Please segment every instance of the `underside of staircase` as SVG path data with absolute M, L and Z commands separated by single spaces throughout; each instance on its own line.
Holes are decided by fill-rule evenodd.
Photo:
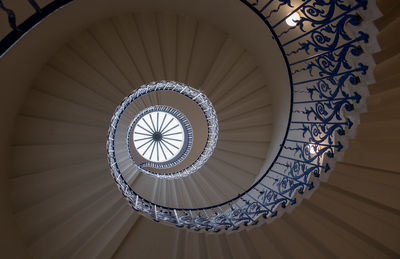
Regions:
M 187 229 L 164 225 L 134 211 L 123 197 L 112 179 L 105 153 L 105 140 L 113 111 L 135 87 L 152 81 L 167 80 L 179 81 L 199 89 L 209 97 L 218 115 L 220 133 L 218 143 L 211 158 L 196 174 L 174 181 L 163 180 L 131 170 L 126 172 L 126 181 L 144 197 L 165 206 L 178 207 L 196 207 L 209 206 L 234 198 L 249 187 L 261 173 L 269 154 L 274 122 L 270 84 L 254 55 L 242 47 L 240 40 L 213 25 L 194 17 L 170 12 L 134 12 L 102 20 L 70 37 L 37 72 L 26 93 L 13 112 L 15 118 L 9 132 L 2 130 L 2 162 L 8 164 L 2 172 L 2 204 L 0 218 L 0 257 L 11 258 L 303 258 L 400 258 L 400 166 L 398 162 L 400 139 L 400 85 L 400 40 L 398 36 L 400 23 L 400 3 L 395 0 L 376 0 L 383 16 L 374 22 L 379 31 L 378 38 L 381 51 L 374 55 L 376 83 L 369 87 L 368 112 L 361 115 L 356 137 L 351 140 L 342 162 L 338 162 L 327 183 L 321 183 L 318 190 L 295 209 L 270 223 L 261 222 L 253 227 L 220 233 L 198 233 Z M 8 104 L 4 101 L 2 109 L 5 114 Z M 0 73 L 6 73 L 6 68 L 0 65 Z

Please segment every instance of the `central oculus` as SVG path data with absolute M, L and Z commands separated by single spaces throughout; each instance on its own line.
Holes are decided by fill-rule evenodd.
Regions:
M 167 106 L 152 106 L 147 109 L 138 116 L 136 125 L 134 126 L 133 135 L 133 142 L 136 150 L 142 157 L 148 161 L 159 163 L 170 161 L 174 159 L 179 155 L 183 155 L 181 151 L 187 146 L 189 140 L 187 134 L 192 131 L 189 123 L 184 115 L 179 111 Z
M 116 180 L 122 189 L 131 188 L 124 185 L 125 181 L 120 170 L 126 170 L 132 166 L 144 173 L 163 179 L 174 179 L 187 176 L 198 171 L 212 155 L 218 139 L 218 121 L 214 107 L 206 95 L 196 89 L 182 83 L 171 81 L 160 81 L 143 85 L 129 94 L 117 108 L 112 118 L 109 130 L 107 145 L 109 164 Z M 156 105 L 146 106 L 150 103 Z

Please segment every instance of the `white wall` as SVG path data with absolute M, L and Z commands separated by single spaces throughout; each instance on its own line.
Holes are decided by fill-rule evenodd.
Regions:
M 2 93 L 0 99 L 0 116 L 2 120 L 0 131 L 1 136 L 0 149 L 0 161 L 2 166 L 0 176 L 0 213 L 1 239 L 6 241 L 0 242 L 5 247 L 0 250 L 12 253 L 16 251 L 23 253 L 21 249 L 21 241 L 18 237 L 8 202 L 7 194 L 8 164 L 7 151 L 11 141 L 15 118 L 34 77 L 40 70 L 43 64 L 56 52 L 59 47 L 73 35 L 97 20 L 122 13 L 136 11 L 142 9 L 168 9 L 174 12 L 196 16 L 218 26 L 231 35 L 253 54 L 265 74 L 266 80 L 271 88 L 273 104 L 274 120 L 274 131 L 270 154 L 274 154 L 279 147 L 287 121 L 289 94 L 288 82 L 286 69 L 281 54 L 262 21 L 250 10 L 238 1 L 213 1 L 209 0 L 195 1 L 174 0 L 166 1 L 159 0 L 151 1 L 131 1 L 87 0 L 74 2 L 52 15 L 35 28 L 13 47 L 0 61 L 0 73 Z M 6 31 L 8 26 L 2 22 L 0 26 L 0 32 Z M 271 156 L 268 161 L 272 160 L 274 156 Z M 17 2 L 25 4 L 27 2 Z

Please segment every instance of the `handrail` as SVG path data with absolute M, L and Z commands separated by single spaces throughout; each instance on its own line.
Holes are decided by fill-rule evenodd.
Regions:
M 160 205 L 144 199 L 131 188 L 119 172 L 118 164 L 111 161 L 110 165 L 113 169 L 114 178 L 123 194 L 129 201 L 132 207 L 157 221 L 169 222 L 179 227 L 185 226 L 195 230 L 212 230 L 217 232 L 223 229 L 237 230 L 240 225 L 257 224 L 259 217 L 270 218 L 278 215 L 278 207 L 287 207 L 301 201 L 304 193 L 312 191 L 319 181 L 326 179 L 334 165 L 336 155 L 344 150 L 351 135 L 357 125 L 359 114 L 362 110 L 367 92 L 367 78 L 371 78 L 371 70 L 365 60 L 361 61 L 360 55 L 372 55 L 365 46 L 370 42 L 368 34 L 360 30 L 359 24 L 363 22 L 370 26 L 374 26 L 362 20 L 362 13 L 368 9 L 368 3 L 375 0 L 331 1 L 303 0 L 292 5 L 290 0 L 270 0 L 265 4 L 258 0 L 239 0 L 264 22 L 279 48 L 286 64 L 291 92 L 290 114 L 284 139 L 274 160 L 266 172 L 247 190 L 230 200 L 211 206 L 199 208 L 172 208 Z M 26 1 L 35 12 L 20 24 L 16 24 L 16 12 L 8 7 L 0 0 L 0 11 L 6 12 L 10 31 L 0 42 L 0 58 L 30 30 L 48 16 L 74 0 L 54 0 L 42 8 L 35 0 Z M 301 17 L 296 26 L 288 27 L 283 21 L 296 12 Z M 109 139 L 109 144 L 114 145 L 115 139 Z
M 368 35 L 356 28 L 362 21 L 359 14 L 367 8 L 368 0 L 356 0 L 354 4 L 332 1 L 316 1 L 306 0 L 294 7 L 289 0 L 270 1 L 265 5 L 258 1 L 240 0 L 265 23 L 281 52 L 287 68 L 291 92 L 290 114 L 284 139 L 276 156 L 269 168 L 250 188 L 232 199 L 216 205 L 199 208 L 173 208 L 160 205 L 145 199 L 138 194 L 128 185 L 119 172 L 118 165 L 112 165 L 114 177 L 123 194 L 129 201 L 134 209 L 140 211 L 156 220 L 172 223 L 179 227 L 185 226 L 195 230 L 212 230 L 217 232 L 224 228 L 234 230 L 243 224 L 257 224 L 259 217 L 270 218 L 278 215 L 278 206 L 285 208 L 301 201 L 304 193 L 312 191 L 319 181 L 326 179 L 335 163 L 335 154 L 342 152 L 357 122 L 357 118 L 365 101 L 366 86 L 364 77 L 369 73 L 368 65 L 360 63 L 357 59 L 364 51 L 361 45 L 368 43 Z M 301 18 L 294 27 L 289 27 L 282 22 L 295 12 L 300 13 Z
M 8 23 L 11 30 L 5 37 L 0 40 L 0 58 L 4 56 L 12 46 L 18 42 L 22 37 L 34 27 L 48 16 L 59 9 L 63 7 L 74 0 L 55 0 L 43 7 L 40 7 L 38 3 L 34 0 L 28 0 L 28 4 L 32 7 L 35 12 L 28 18 L 20 24 L 16 24 L 16 19 L 18 14 L 13 10 L 9 8 L 0 0 L 0 11 L 4 11 L 6 14 L 8 19 Z

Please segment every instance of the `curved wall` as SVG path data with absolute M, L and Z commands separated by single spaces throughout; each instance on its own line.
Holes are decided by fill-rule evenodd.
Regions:
M 32 81 L 46 61 L 71 37 L 97 20 L 122 13 L 143 10 L 164 10 L 199 17 L 227 32 L 236 40 L 249 51 L 263 71 L 272 94 L 274 119 L 273 142 L 270 146 L 270 161 L 278 148 L 285 131 L 279 129 L 286 128 L 289 106 L 289 84 L 286 68 L 280 52 L 265 25 L 245 6 L 239 1 L 198 1 L 192 2 L 180 0 L 168 1 L 113 1 L 112 6 L 108 0 L 76 1 L 57 11 L 24 36 L 0 61 L 0 75 L 3 93 L 1 100 L 0 116 L 3 120 L 0 132 L 2 136 L 0 146 L 2 171 L 1 175 L 2 197 L 7 197 L 7 182 L 9 167 L 7 149 L 10 144 L 16 114 L 24 100 Z M 8 233 L 2 231 L 9 242 L 16 233 L 13 226 L 9 207 L 5 199 L 1 204 L 1 215 L 6 219 L 2 221 L 9 229 Z M 17 3 L 12 3 L 12 7 L 16 12 L 18 21 L 20 12 L 26 14 L 25 1 L 20 8 Z M 8 30 L 7 24 L 1 22 L 0 27 L 1 33 Z M 7 247 L 12 251 L 23 251 L 10 243 Z
M 144 219 L 138 220 L 114 255 L 118 258 L 131 255 L 134 249 L 137 256 L 144 255 L 149 256 L 149 250 L 154 254 L 172 258 L 190 256 L 197 252 L 201 255 L 220 255 L 219 258 L 231 255 L 240 257 L 269 255 L 276 258 L 291 257 L 308 258 L 313 255 L 317 257 L 358 257 L 395 258 L 399 256 L 399 200 L 394 198 L 399 196 L 399 164 L 395 162 L 399 155 L 398 147 L 399 109 L 397 97 L 400 93 L 398 85 L 399 75 L 399 37 L 393 37 L 398 33 L 399 17 L 399 5 L 396 0 L 377 0 L 385 15 L 376 23 L 380 31 L 379 40 L 383 50 L 374 56 L 377 64 L 375 72 L 377 83 L 370 87 L 371 93 L 368 104 L 370 112 L 362 116 L 357 138 L 353 140 L 344 162 L 340 164 L 328 183 L 321 186 L 319 191 L 292 214 L 287 214 L 273 224 L 262 226 L 250 232 L 242 231 L 226 237 L 222 235 L 205 239 L 205 234 L 189 233 L 172 229 L 168 236 L 166 227 Z M 36 58 L 34 63 L 26 62 L 23 55 L 30 50 L 19 47 L 0 60 L 0 71 L 3 82 L 10 82 L 16 77 L 22 83 L 17 87 L 2 84 L 3 93 L 1 115 L 3 120 L 0 129 L 2 135 L 0 157 L 2 163 L 0 186 L 0 202 L 1 256 L 5 258 L 19 258 L 24 257 L 22 242 L 18 243 L 18 236 L 12 224 L 12 218 L 5 200 L 6 195 L 7 163 L 5 149 L 10 141 L 8 137 L 13 121 L 31 80 L 40 69 L 41 65 L 48 59 L 79 25 L 63 24 L 63 32 L 56 37 L 43 32 L 42 37 L 53 40 L 51 48 L 47 45 L 42 46 L 28 35 L 24 40 L 27 46 L 35 47 L 36 52 L 47 48 L 50 53 L 41 56 L 35 52 Z M 168 240 L 175 247 L 166 246 L 149 249 L 148 243 L 157 243 L 157 240 L 145 239 L 137 233 L 149 229 L 158 232 L 161 241 Z M 63 17 L 58 14 L 53 17 L 61 24 Z M 25 70 L 26 78 L 18 77 Z M 44 24 L 48 30 L 52 26 Z M 177 239 L 177 244 L 170 241 Z M 21 61 L 15 64 L 14 59 Z M 203 249 L 204 242 L 207 250 Z M 28 37 L 31 42 L 27 43 Z

